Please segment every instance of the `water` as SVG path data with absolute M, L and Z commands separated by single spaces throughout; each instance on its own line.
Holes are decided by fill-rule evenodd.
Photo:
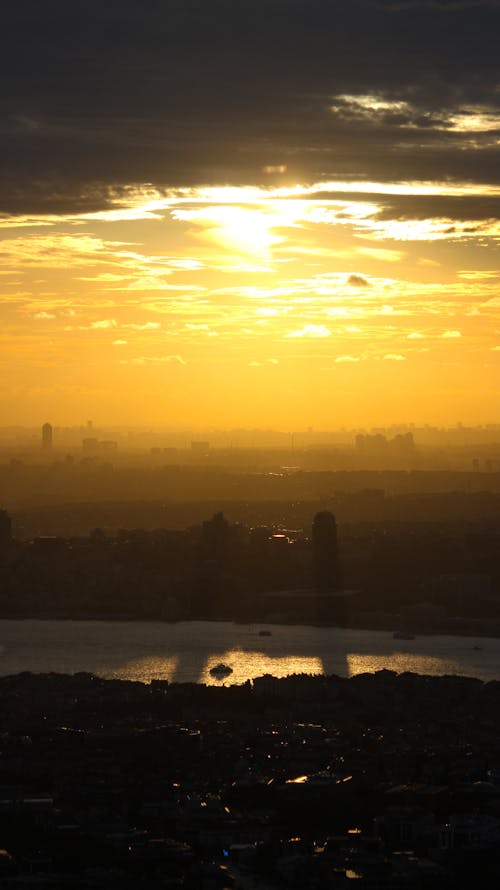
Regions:
M 433 675 L 454 674 L 478 677 L 483 680 L 500 679 L 500 639 L 419 635 L 415 640 L 394 640 L 391 632 L 302 626 L 268 625 L 243 625 L 226 622 L 182 622 L 175 624 L 151 622 L 0 620 L 0 676 L 24 671 L 73 673 L 84 670 L 106 678 L 121 678 L 148 682 L 154 678 L 180 682 L 219 683 L 210 674 L 210 669 L 219 662 L 227 663 L 234 671 L 224 683 L 240 683 L 266 673 L 279 677 L 298 672 L 350 675 L 387 668 L 398 672 L 407 671 Z M 260 636 L 259 630 L 269 631 L 271 636 Z

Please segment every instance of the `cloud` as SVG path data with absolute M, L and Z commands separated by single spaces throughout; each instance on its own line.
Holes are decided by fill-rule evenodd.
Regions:
M 350 274 L 347 280 L 347 284 L 353 287 L 368 287 L 369 283 L 367 279 L 363 276 L 356 274 Z
M 291 332 L 285 335 L 286 338 L 325 338 L 331 336 L 331 331 L 325 325 L 307 324 L 299 330 Z
M 465 9 L 469 8 L 483 10 L 487 9 L 490 7 L 497 8 L 500 4 L 500 0 L 373 0 L 373 4 L 388 11 L 401 12 L 413 9 L 423 9 L 432 7 L 438 10 L 448 11 L 452 13 L 458 9 Z
M 365 255 L 373 259 L 383 262 L 387 262 L 394 263 L 399 262 L 404 258 L 404 253 L 398 250 L 382 248 L 373 248 L 363 247 L 356 249 L 358 253 Z
M 279 364 L 279 360 L 275 358 L 268 358 L 262 361 L 253 360 L 248 363 L 250 367 L 261 367 L 266 365 L 270 365 L 275 366 Z
M 105 240 L 90 232 L 81 232 L 76 235 L 53 231 L 49 234 L 44 233 L 29 234 L 15 238 L 5 239 L 0 245 L 0 263 L 26 268 L 37 267 L 43 269 L 61 269 L 66 270 L 103 265 L 117 264 L 121 268 L 129 266 L 135 272 L 148 263 L 145 257 L 130 250 L 130 244 L 126 242 Z
M 149 364 L 154 365 L 158 364 L 171 363 L 183 365 L 187 364 L 186 360 L 179 354 L 169 354 L 171 355 L 151 356 L 141 356 L 130 359 L 130 364 L 147 365 Z
M 69 17 L 65 0 L 55 0 L 42 11 L 37 3 L 3 4 L 1 15 L 2 46 L 0 77 L 9 84 L 1 125 L 0 184 L 6 213 L 65 212 L 95 213 L 116 208 L 116 199 L 133 183 L 169 186 L 269 181 L 269 171 L 291 181 L 310 180 L 335 172 L 342 177 L 499 181 L 495 135 L 496 95 L 491 85 L 498 81 L 499 4 L 488 0 L 374 2 L 370 0 L 293 0 L 221 0 L 216 4 L 200 4 L 198 0 L 140 5 L 139 0 L 122 0 L 121 4 L 74 3 Z M 19 66 L 19 45 L 30 47 Z M 425 53 L 414 52 L 414 46 L 425 46 Z
M 106 330 L 114 328 L 118 325 L 116 319 L 105 319 L 99 320 L 91 323 L 88 329 L 97 330 Z
M 452 241 L 490 238 L 496 240 L 500 239 L 500 222 L 495 219 L 460 219 L 449 217 L 435 217 L 426 219 L 409 218 L 405 219 L 377 219 L 360 221 L 357 225 L 359 230 L 363 229 L 375 239 L 389 239 L 397 241 Z
M 110 330 L 116 328 L 118 323 L 117 323 L 116 319 L 103 319 L 92 322 L 89 324 L 75 326 L 71 325 L 65 326 L 64 331 L 72 331 L 76 330 L 81 331 Z
M 113 347 L 114 346 L 123 346 L 128 345 L 128 341 L 123 339 L 117 339 L 112 342 Z
M 382 356 L 383 360 L 388 361 L 394 361 L 399 362 L 404 361 L 407 359 L 404 355 L 396 353 L 388 353 Z
M 123 328 L 139 331 L 147 331 L 158 330 L 162 327 L 160 323 L 156 322 L 148 321 L 150 322 L 138 323 L 128 323 L 122 324 Z
M 126 274 L 108 273 L 99 273 L 98 275 L 88 276 L 76 276 L 76 280 L 90 282 L 108 284 L 106 283 L 111 283 L 127 281 L 132 277 L 131 273 Z
M 376 94 L 340 95 L 336 97 L 331 107 L 333 113 L 349 121 L 359 121 L 379 128 L 382 121 L 386 126 L 402 130 L 408 129 L 420 131 L 424 136 L 441 131 L 481 134 L 500 131 L 500 112 L 493 104 L 467 104 L 460 106 L 422 109 L 420 105 L 410 99 L 395 98 L 380 93 Z
M 462 337 L 461 331 L 457 330 L 446 330 L 440 335 L 444 339 L 457 339 Z
M 355 356 L 346 354 L 348 355 L 343 355 L 335 357 L 335 363 L 355 363 L 360 361 L 364 359 L 364 356 Z
M 496 280 L 500 274 L 497 270 L 461 270 L 457 272 L 458 278 L 468 281 L 479 282 L 491 280 Z
M 163 281 L 161 276 L 150 274 L 152 275 L 140 275 L 136 278 L 127 286 L 127 290 L 132 291 L 144 291 L 148 292 L 153 291 L 157 291 L 170 290 L 172 287 Z M 164 276 L 170 274 L 167 270 L 161 273 Z

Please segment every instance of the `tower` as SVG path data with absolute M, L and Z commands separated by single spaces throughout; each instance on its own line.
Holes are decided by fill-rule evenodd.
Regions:
M 42 427 L 42 447 L 45 449 L 51 449 L 53 440 L 53 429 L 51 423 L 45 423 Z
M 315 587 L 319 590 L 333 590 L 338 587 L 339 579 L 337 547 L 337 529 L 334 515 L 329 511 L 321 511 L 316 514 L 313 521 L 312 530 L 313 572 Z
M 0 509 L 0 546 L 5 545 L 10 543 L 12 539 L 12 525 L 11 518 L 7 511 L 3 509 Z

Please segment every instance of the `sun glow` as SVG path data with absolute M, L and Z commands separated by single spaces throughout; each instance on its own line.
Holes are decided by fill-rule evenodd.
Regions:
M 500 193 L 496 186 L 427 182 L 326 181 L 310 184 L 172 189 L 162 192 L 145 186 L 110 196 L 110 209 L 84 214 L 3 218 L 4 237 L 0 244 L 0 287 L 4 324 L 1 336 L 5 410 L 19 419 L 34 412 L 53 417 L 54 407 L 69 421 L 77 421 L 81 412 L 95 414 L 95 404 L 112 420 L 158 421 L 158 409 L 177 423 L 198 422 L 229 425 L 332 425 L 332 396 L 335 392 L 336 424 L 407 419 L 408 393 L 413 393 L 412 409 L 428 421 L 430 404 L 448 404 L 457 386 L 477 421 L 477 391 L 482 381 L 485 413 L 495 401 L 491 366 L 498 361 L 498 274 L 495 252 L 500 232 L 496 218 L 477 214 L 478 200 Z M 440 215 L 423 214 L 417 200 L 440 198 Z M 12 354 L 23 355 L 23 367 L 14 384 Z M 452 212 L 456 196 L 464 218 Z M 474 214 L 467 212 L 467 198 L 474 198 Z M 438 367 L 440 395 L 434 395 Z M 64 363 L 65 375 L 55 372 Z
M 284 241 L 284 237 L 274 233 L 272 229 L 285 224 L 286 215 L 273 212 L 272 208 L 251 208 L 235 206 L 214 206 L 201 209 L 171 211 L 174 219 L 192 223 L 194 237 L 201 242 L 219 246 L 231 253 L 261 257 L 267 257 L 272 247 Z

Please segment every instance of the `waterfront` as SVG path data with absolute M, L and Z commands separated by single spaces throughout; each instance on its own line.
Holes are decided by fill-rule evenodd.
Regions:
M 419 635 L 413 640 L 394 639 L 391 632 L 305 626 L 238 624 L 227 622 L 141 622 L 45 620 L 0 620 L 0 675 L 4 676 L 25 671 L 37 673 L 57 672 L 70 674 L 85 671 L 107 678 L 119 678 L 149 682 L 153 677 L 177 682 L 220 683 L 209 672 L 220 661 L 232 667 L 232 674 L 224 679 L 224 683 L 241 683 L 267 673 L 279 677 L 297 673 L 352 675 L 384 669 L 434 675 L 450 674 L 476 677 L 485 681 L 500 680 L 500 639 L 430 635 Z M 261 636 L 260 630 L 268 631 L 270 635 Z

